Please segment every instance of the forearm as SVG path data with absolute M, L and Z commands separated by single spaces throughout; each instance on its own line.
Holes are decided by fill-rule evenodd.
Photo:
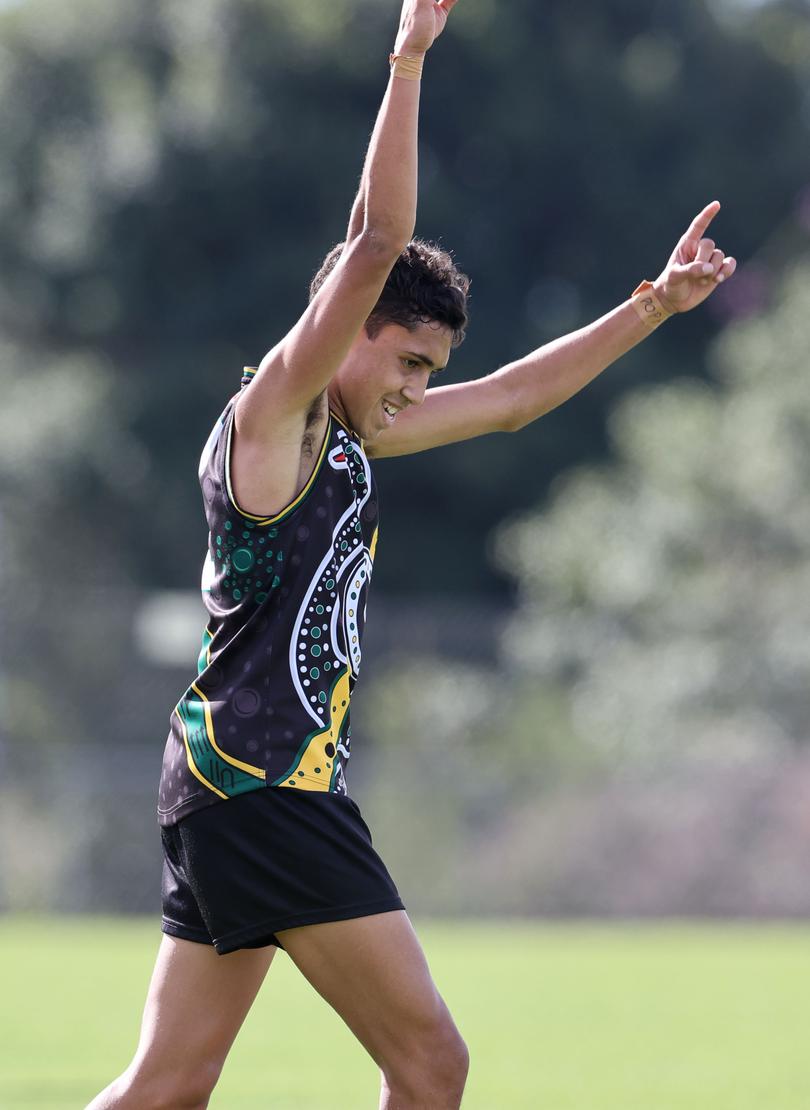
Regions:
M 630 300 L 585 327 L 549 343 L 521 359 L 502 368 L 489 377 L 502 387 L 502 394 L 508 414 L 505 424 L 511 430 L 517 430 L 557 407 L 584 387 L 606 368 L 649 335 L 652 329 L 641 320 Z
M 384 241 L 393 241 L 406 245 L 413 235 L 416 217 L 418 165 L 418 120 L 420 81 L 391 76 L 370 141 L 356 199 L 353 206 L 346 241 L 351 242 L 363 232 L 371 233 Z

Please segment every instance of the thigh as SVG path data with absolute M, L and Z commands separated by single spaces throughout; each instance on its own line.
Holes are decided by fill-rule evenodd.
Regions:
M 211 946 L 163 935 L 145 1006 L 138 1049 L 132 1067 L 140 1073 L 158 1075 L 176 1069 L 179 1057 L 187 1068 L 220 1068 L 261 986 L 276 951 L 274 946 L 242 950 L 220 957 Z
M 449 1012 L 434 983 L 423 951 L 406 913 L 402 910 L 281 931 L 278 936 L 291 959 L 320 994 L 337 1011 L 384 1072 L 404 1057 L 418 1052 L 427 1039 L 438 1049 L 443 1039 L 455 1042 L 458 1035 Z

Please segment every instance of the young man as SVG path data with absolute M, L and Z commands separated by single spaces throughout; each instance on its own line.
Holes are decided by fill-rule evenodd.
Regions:
M 495 431 L 515 431 L 567 399 L 670 315 L 695 307 L 735 271 L 735 263 L 703 235 L 720 205 L 711 203 L 692 223 L 660 276 L 602 319 L 477 381 L 425 391 L 432 372 L 443 367 L 465 331 L 467 281 L 444 252 L 412 238 L 417 194 L 417 120 L 422 62 L 456 0 L 404 0 L 389 82 L 371 140 L 345 243 L 332 251 L 314 281 L 310 305 L 292 331 L 268 353 L 229 403 L 203 451 L 200 475 L 210 533 L 202 587 L 209 616 L 196 678 L 174 710 L 161 779 L 159 810 L 165 853 L 163 938 L 145 1010 L 139 1047 L 130 1067 L 89 1105 L 93 1108 L 202 1108 L 279 946 L 339 1013 L 382 1070 L 382 1108 L 458 1108 L 467 1074 L 467 1051 L 432 977 L 391 878 L 373 848 L 367 827 L 347 793 L 345 771 L 350 749 L 349 702 L 359 666 L 365 600 L 377 539 L 377 504 L 369 458 L 405 454 Z

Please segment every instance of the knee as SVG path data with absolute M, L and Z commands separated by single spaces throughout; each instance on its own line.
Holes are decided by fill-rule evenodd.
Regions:
M 449 1015 L 440 1027 L 430 1030 L 402 1045 L 402 1051 L 390 1065 L 383 1068 L 383 1079 L 394 1099 L 394 1104 L 410 1107 L 430 1107 L 436 1110 L 453 1110 L 460 1105 L 469 1069 L 470 1058 L 467 1046 Z
M 467 1044 L 454 1026 L 452 1035 L 445 1044 L 436 1058 L 436 1074 L 440 1084 L 440 1088 L 449 1100 L 449 1104 L 453 1106 L 454 1097 L 460 1103 L 468 1075 L 470 1063 L 470 1056 Z
M 123 1095 L 120 1105 L 122 1109 L 131 1107 L 136 1110 L 205 1110 L 221 1072 L 222 1064 L 205 1061 L 192 1067 L 180 1064 L 162 1073 L 143 1068 L 136 1068 L 122 1077 Z
M 450 1087 L 454 1090 L 458 1089 L 459 1095 L 463 1090 L 469 1071 L 470 1057 L 468 1046 L 454 1025 L 438 1058 L 441 1070 L 446 1076 Z
M 454 1035 L 449 1044 L 445 1047 L 442 1057 L 441 1071 L 448 1094 L 457 1096 L 460 1103 L 468 1075 L 470 1063 L 470 1056 L 468 1046 L 455 1027 L 453 1028 Z

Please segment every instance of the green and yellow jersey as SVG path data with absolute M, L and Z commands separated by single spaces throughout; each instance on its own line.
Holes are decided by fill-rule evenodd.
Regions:
M 366 602 L 378 532 L 378 500 L 370 466 L 359 439 L 331 413 L 310 481 L 290 505 L 273 517 L 258 517 L 240 510 L 231 489 L 229 463 L 235 401 L 233 397 L 214 427 L 201 456 L 199 474 L 209 532 L 208 549 L 202 573 L 202 596 L 208 615 L 195 677 L 172 712 L 159 789 L 158 814 L 161 825 L 171 825 L 198 809 L 251 790 L 273 787 L 347 794 L 345 770 L 350 753 L 350 698 L 360 667 Z M 241 388 L 248 386 L 254 371 L 246 369 Z

